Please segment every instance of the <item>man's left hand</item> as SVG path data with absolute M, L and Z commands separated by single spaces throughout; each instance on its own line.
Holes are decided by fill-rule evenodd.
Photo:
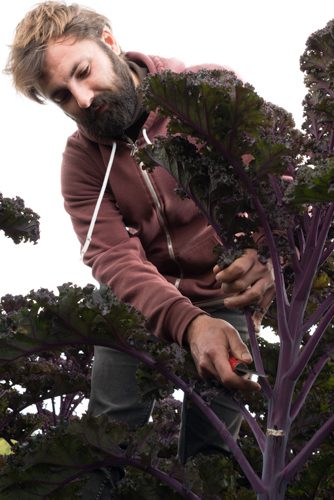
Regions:
M 269 307 L 275 295 L 275 286 L 273 269 L 272 264 L 270 259 L 264 264 L 259 261 L 256 249 L 246 249 L 244 254 L 223 270 L 217 264 L 213 270 L 216 276 L 216 280 L 221 284 L 221 287 L 225 294 L 224 305 L 228 308 L 243 308 L 250 305 L 257 305 L 258 308 L 253 315 L 253 320 L 256 332 L 258 333 L 260 329 L 262 318 Z

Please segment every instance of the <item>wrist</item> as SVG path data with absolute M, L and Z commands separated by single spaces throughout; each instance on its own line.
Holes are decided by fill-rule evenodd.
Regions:
M 183 344 L 189 346 L 193 338 L 196 334 L 201 328 L 201 326 L 203 319 L 207 317 L 206 313 L 201 313 L 193 319 L 189 324 L 185 332 L 183 339 Z

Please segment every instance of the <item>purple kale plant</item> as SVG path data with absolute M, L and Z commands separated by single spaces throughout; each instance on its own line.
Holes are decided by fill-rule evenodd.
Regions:
M 333 406 L 334 369 L 333 362 L 333 244 L 334 114 L 333 97 L 334 23 L 330 22 L 326 27 L 309 38 L 301 63 L 308 91 L 304 103 L 305 119 L 302 132 L 296 129 L 291 115 L 284 110 L 263 100 L 249 84 L 241 82 L 232 72 L 223 70 L 176 74 L 170 72 L 149 77 L 143 89 L 147 107 L 170 117 L 169 135 L 138 153 L 148 168 L 167 168 L 178 181 L 180 193 L 193 199 L 221 237 L 220 264 L 225 267 L 249 245 L 258 248 L 260 260 L 271 258 L 276 279 L 276 298 L 265 319 L 278 336 L 280 343 L 270 344 L 255 335 L 251 308 L 246 311 L 250 342 L 257 372 L 261 374 L 262 394 L 245 401 L 237 394 L 231 395 L 239 404 L 244 420 L 239 441 L 235 442 L 209 405 L 216 385 L 198 379 L 189 353 L 176 346 L 157 341 L 146 331 L 144 319 L 132 308 L 117 301 L 109 289 L 81 288 L 68 284 L 60 286 L 58 296 L 47 290 L 32 292 L 26 297 L 5 296 L 2 300 L 0 322 L 0 365 L 1 371 L 0 426 L 3 436 L 10 444 L 15 438 L 14 454 L 1 461 L 0 480 L 1 498 L 92 498 L 96 470 L 103 470 L 108 475 L 122 468 L 126 473 L 113 490 L 113 498 L 124 499 L 253 499 L 267 500 L 329 498 L 333 490 L 334 427 Z M 112 347 L 128 353 L 141 362 L 138 378 L 143 394 L 157 397 L 158 404 L 151 424 L 134 431 L 105 418 L 75 417 L 73 411 L 89 390 L 89 374 L 93 345 Z M 230 446 L 231 456 L 196 457 L 183 468 L 175 456 L 180 407 L 170 396 L 179 387 L 195 403 Z M 42 401 L 61 396 L 60 409 L 46 409 Z M 38 409 L 34 416 L 25 416 L 21 411 L 34 403 Z M 18 395 L 17 385 L 26 389 Z
M 262 500 L 276 500 L 285 498 L 288 485 L 319 450 L 324 440 L 333 438 L 334 418 L 331 411 L 298 450 L 292 444 L 301 413 L 312 397 L 312 390 L 325 369 L 333 366 L 334 343 L 329 339 L 334 315 L 332 270 L 334 197 L 334 21 L 309 37 L 301 62 L 308 92 L 305 98 L 303 132 L 296 129 L 290 114 L 259 97 L 252 86 L 239 80 L 232 71 L 219 70 L 175 75 L 170 72 L 149 77 L 144 87 L 147 105 L 170 118 L 169 134 L 148 146 L 138 155 L 148 168 L 166 168 L 180 184 L 184 196 L 192 198 L 220 236 L 223 247 L 221 265 L 227 265 L 248 246 L 256 246 L 262 259 L 271 258 L 276 284 L 276 297 L 270 322 L 279 338 L 279 348 L 276 372 L 273 380 L 260 378 L 267 409 L 265 424 L 260 426 L 258 419 L 248 416 L 248 421 L 262 455 L 262 464 L 260 473 L 251 468 L 237 445 L 231 445 L 231 450 L 243 470 L 258 498 Z M 257 371 L 265 376 L 265 350 L 261 356 L 249 309 L 246 313 L 250 342 Z M 223 261 L 227 249 L 228 261 Z

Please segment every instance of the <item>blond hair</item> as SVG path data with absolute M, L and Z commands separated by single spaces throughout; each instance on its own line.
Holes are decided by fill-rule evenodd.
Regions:
M 100 40 L 104 27 L 111 29 L 109 20 L 91 9 L 75 4 L 67 5 L 63 2 L 53 1 L 46 1 L 35 6 L 32 10 L 28 12 L 16 28 L 14 39 L 11 46 L 7 64 L 4 71 L 12 76 L 14 85 L 17 90 L 29 98 L 39 103 L 43 103 L 44 99 L 39 89 L 39 82 L 43 75 L 43 65 L 45 49 L 50 41 L 59 39 L 63 37 L 73 37 L 77 40 L 87 38 Z

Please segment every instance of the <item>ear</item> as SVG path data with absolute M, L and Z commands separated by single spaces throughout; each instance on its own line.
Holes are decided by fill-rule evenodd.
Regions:
M 102 30 L 101 40 L 113 50 L 117 55 L 121 55 L 121 50 L 114 36 L 108 27 L 107 26 Z

